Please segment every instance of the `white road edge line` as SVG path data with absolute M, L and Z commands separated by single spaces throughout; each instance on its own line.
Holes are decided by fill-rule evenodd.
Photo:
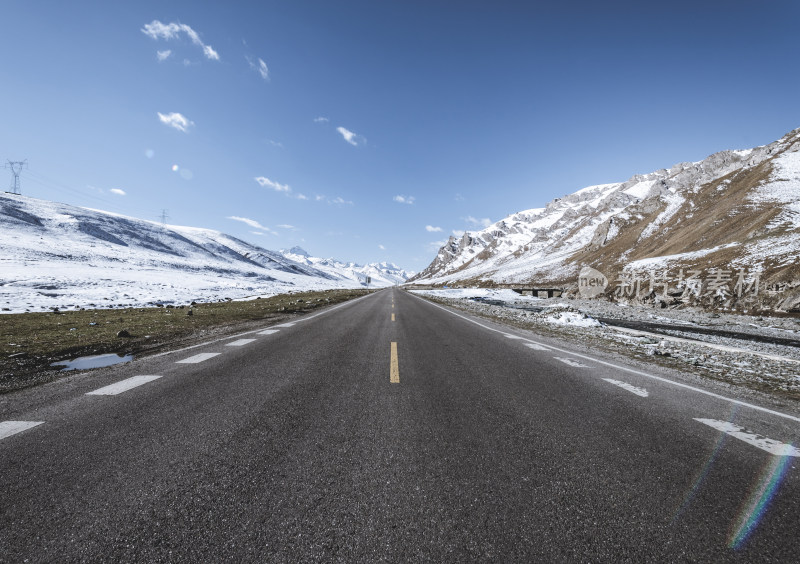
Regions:
M 533 350 L 542 351 L 549 351 L 552 350 L 548 347 L 535 343 L 525 343 L 525 346 Z
M 203 362 L 217 356 L 222 353 L 200 353 L 191 357 L 175 362 L 178 363 L 182 363 L 193 364 Z
M 579 362 L 569 358 L 557 357 L 552 357 L 557 360 L 558 360 L 563 363 L 573 367 L 583 368 L 587 368 L 589 367 Z
M 647 390 L 643 388 L 636 387 L 632 385 L 625 382 L 613 379 L 603 378 L 602 380 L 612 384 L 628 391 L 632 393 L 641 397 L 649 397 L 649 394 Z
M 225 346 L 233 346 L 238 347 L 246 345 L 256 341 L 258 339 L 240 339 L 226 344 Z
M 171 351 L 167 351 L 150 356 L 145 358 L 155 358 L 178 353 L 206 346 L 220 342 L 237 338 L 256 333 L 263 330 L 263 328 L 224 337 L 217 339 Z M 305 317 L 299 321 L 307 321 L 314 318 L 331 312 L 340 308 L 357 302 L 364 299 L 378 294 L 380 292 L 375 292 L 340 304 L 313 315 L 309 317 Z
M 0 423 L 0 439 L 3 439 L 13 435 L 37 426 L 43 424 L 43 421 L 4 421 Z
M 617 369 L 658 381 L 693 391 L 699 393 L 738 405 L 794 421 L 800 422 L 800 418 L 756 405 L 731 398 L 712 392 L 686 384 L 623 366 L 604 361 L 570 351 L 547 345 L 551 349 Z M 479 326 L 490 331 L 505 334 L 505 332 L 488 326 L 452 311 L 448 309 L 409 292 L 414 297 L 421 300 L 426 303 Z M 528 338 L 524 338 L 525 341 L 536 344 L 541 344 Z
M 142 375 L 140 376 L 135 376 L 90 392 L 88 392 L 84 395 L 116 395 L 160 378 L 162 377 L 158 375 Z
M 778 456 L 787 456 L 796 457 L 800 456 L 800 450 L 789 444 L 784 443 L 755 434 L 747 432 L 741 427 L 729 422 L 719 420 L 695 418 L 695 420 L 718 430 L 743 441 L 769 453 Z

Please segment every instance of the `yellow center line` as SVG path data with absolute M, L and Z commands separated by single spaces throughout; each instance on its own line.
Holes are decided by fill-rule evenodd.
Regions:
M 397 351 L 397 342 L 391 342 L 390 361 L 390 383 L 399 383 L 399 367 Z
M 395 315 L 396 314 L 392 313 L 391 318 L 392 321 L 395 321 Z

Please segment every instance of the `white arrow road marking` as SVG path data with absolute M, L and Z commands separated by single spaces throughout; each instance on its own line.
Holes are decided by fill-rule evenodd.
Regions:
M 642 397 L 648 397 L 649 395 L 646 389 L 636 387 L 630 384 L 618 380 L 603 378 L 603 380 L 626 390 L 632 393 Z
M 588 368 L 588 366 L 584 365 L 577 361 L 567 358 L 558 357 L 554 357 L 555 359 L 560 361 L 568 365 L 573 367 Z
M 42 424 L 45 422 L 27 421 L 4 421 L 0 423 L 0 440 L 10 436 Z
M 140 376 L 135 376 L 96 390 L 87 393 L 86 395 L 116 395 L 155 380 L 161 378 L 161 376 L 155 375 L 144 375 Z
M 226 346 L 243 346 L 253 342 L 257 340 L 255 339 L 240 339 L 226 344 Z
M 542 351 L 548 351 L 551 350 L 547 347 L 538 344 L 530 343 L 525 343 L 525 346 L 533 350 Z
M 789 456 L 796 457 L 800 456 L 800 451 L 791 445 L 770 439 L 757 434 L 747 432 L 741 427 L 729 422 L 711 419 L 694 418 L 697 421 L 703 423 L 725 433 L 750 444 L 771 454 L 779 456 Z
M 201 353 L 196 355 L 195 355 L 186 359 L 175 362 L 178 363 L 198 363 L 202 362 L 219 355 L 220 353 Z
M 260 332 L 259 331 L 258 335 L 269 335 L 274 334 L 280 332 L 277 330 L 265 330 Z

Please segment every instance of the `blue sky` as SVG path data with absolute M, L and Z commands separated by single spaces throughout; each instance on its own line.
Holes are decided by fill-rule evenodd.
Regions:
M 136 2 L 4 0 L 3 9 L 0 159 L 30 161 L 22 176 L 23 194 L 155 220 L 165 208 L 171 223 L 218 229 L 274 250 L 300 244 L 312 254 L 360 262 L 388 260 L 415 271 L 426 267 L 445 238 L 593 184 L 613 182 L 727 149 L 747 148 L 771 142 L 800 125 L 800 43 L 796 42 L 800 2 L 640 2 L 334 1 L 180 2 L 140 0 Z

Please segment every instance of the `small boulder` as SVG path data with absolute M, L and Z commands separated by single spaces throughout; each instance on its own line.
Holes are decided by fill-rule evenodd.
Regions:
M 117 337 L 122 338 L 129 338 L 132 336 L 131 335 L 128 330 L 122 329 L 124 330 L 120 330 L 117 334 Z

